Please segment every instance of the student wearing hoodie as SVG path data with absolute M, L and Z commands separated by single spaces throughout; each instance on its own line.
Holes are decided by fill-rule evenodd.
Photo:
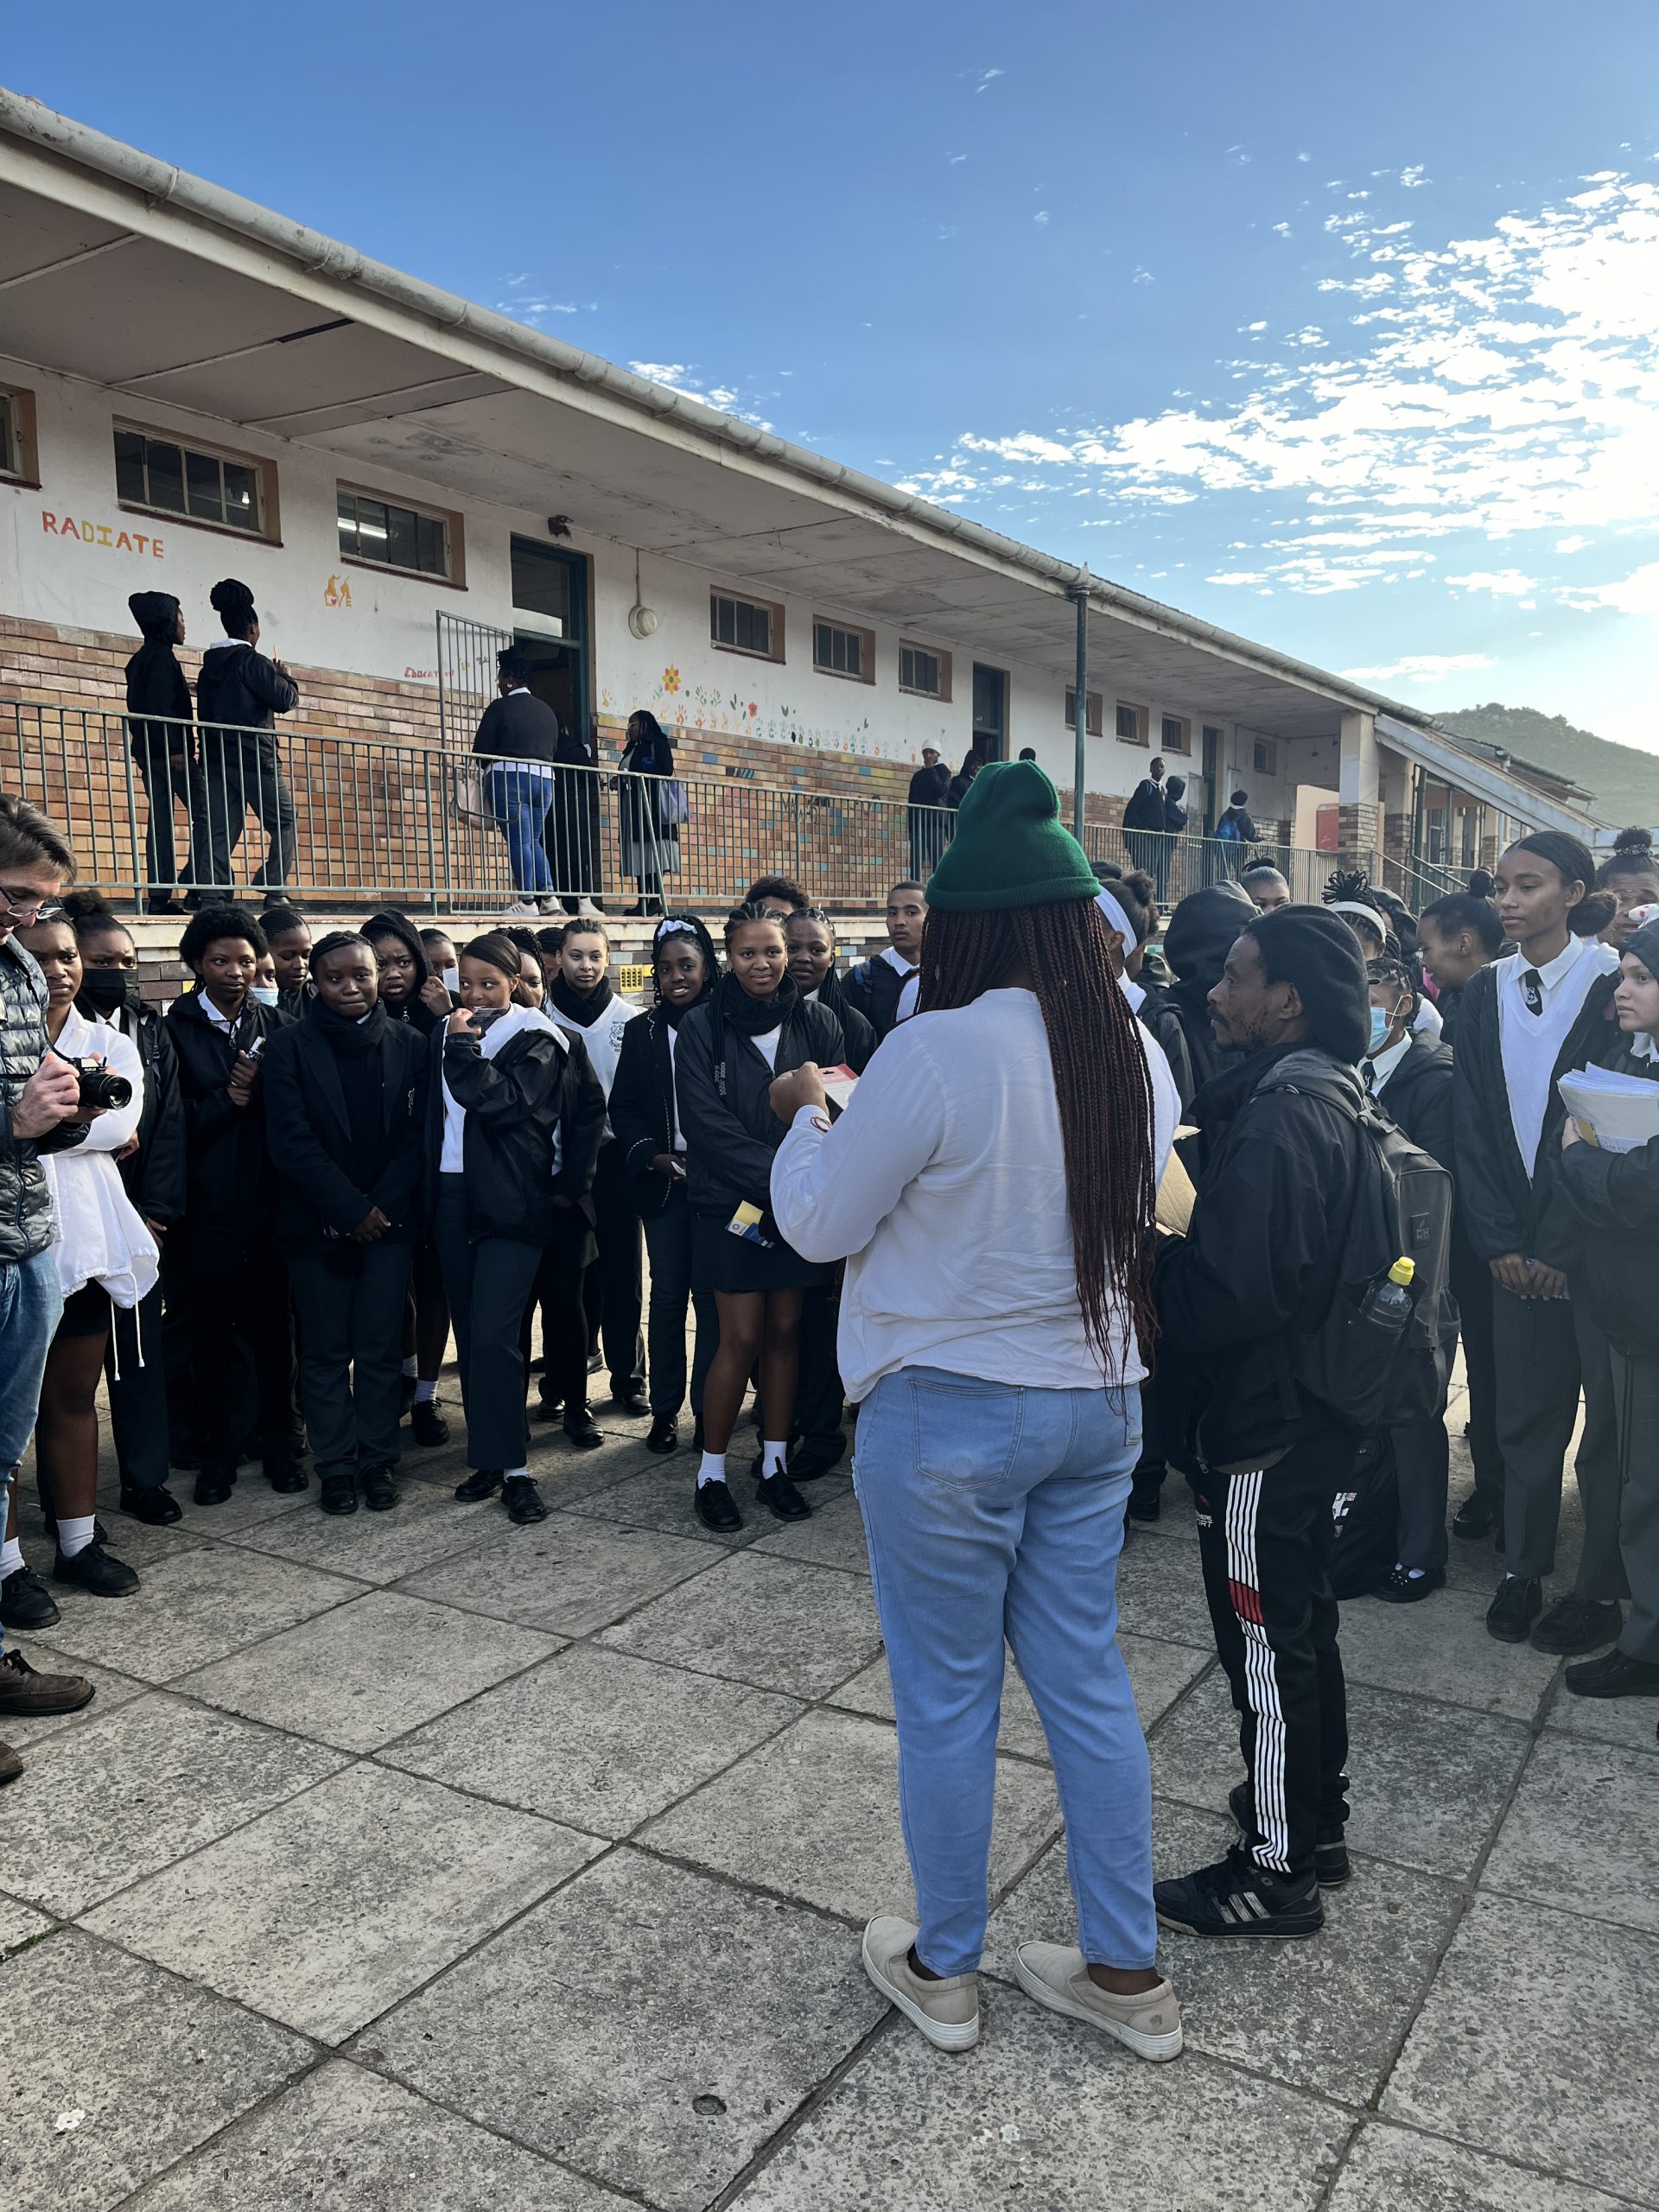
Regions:
M 165 592 L 140 592 L 127 601 L 144 642 L 125 665 L 126 696 L 132 757 L 147 799 L 145 909 L 151 914 L 182 912 L 176 895 L 179 880 L 175 837 L 175 801 L 181 803 L 191 827 L 192 850 L 185 874 L 193 880 L 197 860 L 196 833 L 200 805 L 200 768 L 189 688 L 174 649 L 185 640 L 185 623 L 178 599 Z
M 194 1409 L 201 1459 L 194 1492 L 198 1505 L 223 1503 L 235 1484 L 238 1440 L 235 1432 L 239 1338 L 253 1363 L 258 1398 L 261 1457 L 273 1491 L 289 1494 L 308 1486 L 295 1452 L 294 1345 L 287 1271 L 276 1248 L 276 1185 L 266 1137 L 261 1063 L 271 1038 L 290 1024 L 289 1016 L 257 1002 L 252 995 L 258 960 L 267 949 L 259 921 L 245 907 L 210 905 L 195 913 L 180 941 L 179 957 L 194 973 L 195 987 L 175 999 L 165 1018 L 177 1061 L 186 1129 L 186 1205 L 169 1237 L 169 1281 L 176 1280 L 190 1337 Z
M 232 861 L 251 810 L 270 839 L 265 861 L 251 880 L 254 887 L 275 893 L 286 884 L 296 852 L 294 801 L 283 772 L 274 727 L 274 715 L 291 712 L 298 702 L 298 688 L 283 664 L 257 652 L 260 626 L 251 589 L 236 579 L 216 582 L 209 597 L 226 632 L 226 639 L 207 649 L 197 677 L 197 704 L 200 731 L 207 861 L 197 856 L 194 871 L 222 897 L 230 890 Z M 208 894 L 199 887 L 192 900 L 199 906 Z
M 296 1020 L 304 1017 L 315 995 L 308 965 L 313 941 L 308 921 L 299 911 L 290 906 L 267 906 L 262 916 L 277 995 L 277 1008 Z
M 1210 1017 L 1209 997 L 1220 979 L 1229 953 L 1240 931 L 1258 911 L 1245 893 L 1236 884 L 1227 880 L 1190 893 L 1177 904 L 1166 924 L 1162 943 L 1166 960 L 1176 979 L 1166 989 L 1185 1038 L 1193 1090 L 1200 1089 L 1219 1071 L 1224 1058 Z
M 1492 1636 L 1573 1656 L 1611 1641 L 1618 1630 L 1618 1489 L 1611 1376 L 1601 1343 L 1579 1332 L 1580 1304 L 1566 1297 L 1566 1276 L 1539 1255 L 1539 1235 L 1561 1160 L 1560 1076 L 1591 1064 L 1608 1033 L 1619 956 L 1598 938 L 1616 908 L 1612 893 L 1593 892 L 1594 861 L 1582 842 L 1560 831 L 1527 835 L 1503 852 L 1497 869 L 1497 916 L 1516 954 L 1483 968 L 1465 988 L 1455 1050 L 1453 1137 L 1460 1211 L 1475 1250 L 1493 1279 L 1498 1439 L 1506 1470 L 1502 1542 L 1506 1572 L 1486 1616 Z M 1544 1612 L 1541 1583 L 1553 1571 L 1565 1459 L 1577 1421 L 1582 1384 L 1586 1418 L 1575 1464 L 1585 1516 L 1584 1541 L 1573 1592 Z
M 431 1053 L 413 1026 L 391 1021 L 378 1003 L 376 957 L 366 938 L 340 931 L 325 936 L 310 955 L 316 996 L 308 1016 L 273 1038 L 264 1067 L 269 1141 L 281 1188 L 276 1242 L 284 1254 L 303 1325 L 300 1339 L 300 1392 L 325 1513 L 341 1516 L 357 1510 L 359 1482 L 371 1512 L 396 1506 L 402 1332 L 411 1249 L 423 1234 L 425 1109 Z
M 1196 1202 L 1186 1236 L 1165 1240 L 1156 1278 L 1166 1405 L 1173 1399 L 1193 1479 L 1206 1598 L 1236 1713 L 1247 1777 L 1229 1799 L 1243 1838 L 1222 1860 L 1155 1887 L 1163 1924 L 1215 1937 L 1310 1936 L 1324 1923 L 1320 1889 L 1346 1880 L 1346 1713 L 1335 1602 L 1326 1572 L 1333 1541 L 1332 1471 L 1351 1462 L 1359 1436 L 1295 1384 L 1293 1367 L 1337 1294 L 1344 1241 L 1362 1169 L 1358 1062 L 1370 1039 L 1369 984 L 1356 938 L 1338 916 L 1303 906 L 1261 915 L 1236 891 L 1241 926 L 1209 1000 L 1222 1062 L 1190 1109 L 1198 1129 Z
M 580 1327 L 580 1273 L 591 1250 L 590 1185 L 605 1120 L 605 1097 L 580 1038 L 513 1000 L 521 967 L 518 946 L 499 931 L 473 939 L 460 956 L 460 1005 L 434 1036 L 435 1071 L 427 1096 L 427 1192 L 455 1331 L 471 1472 L 454 1492 L 465 1503 L 501 1495 L 509 1519 L 522 1523 L 543 1520 L 547 1510 L 529 1471 L 523 1319 L 550 1246 L 560 1254 L 569 1322 L 564 1335 L 585 1366 L 585 1340 Z

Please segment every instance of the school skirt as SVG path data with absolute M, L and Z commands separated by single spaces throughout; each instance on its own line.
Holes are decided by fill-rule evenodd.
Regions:
M 812 1287 L 832 1280 L 833 1266 L 807 1262 L 787 1243 L 779 1240 L 767 1249 L 729 1232 L 725 1217 L 696 1217 L 694 1225 L 691 1287 L 696 1292 L 740 1294 Z

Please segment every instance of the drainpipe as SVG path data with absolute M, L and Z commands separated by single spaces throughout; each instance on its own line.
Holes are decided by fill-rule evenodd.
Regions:
M 1073 831 L 1078 843 L 1085 845 L 1086 727 L 1088 671 L 1088 623 L 1090 582 L 1086 563 L 1079 571 L 1071 593 L 1076 609 L 1076 649 L 1074 720 L 1074 777 Z

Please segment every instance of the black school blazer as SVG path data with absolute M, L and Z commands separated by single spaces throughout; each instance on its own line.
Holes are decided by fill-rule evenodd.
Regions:
M 673 1151 L 674 1064 L 670 1051 L 671 1026 L 662 1008 L 653 1006 L 626 1025 L 619 1051 L 609 1103 L 610 1123 L 629 1181 L 629 1193 L 642 1217 L 664 1211 L 677 1185 L 651 1167 L 655 1155 Z
M 388 1020 L 379 1026 L 378 1051 L 386 1154 L 383 1173 L 373 1191 L 359 1191 L 350 1175 L 351 1134 L 336 1057 L 317 1022 L 296 1021 L 270 1043 L 264 1076 L 267 1138 L 281 1185 L 275 1242 L 283 1249 L 314 1252 L 324 1244 L 327 1230 L 344 1236 L 375 1206 L 393 1224 L 385 1242 L 418 1243 L 424 1231 L 424 1125 L 431 1062 L 427 1042 L 410 1026 Z
M 522 1029 L 487 1060 L 473 1038 L 448 1038 L 446 1027 L 434 1032 L 426 1121 L 428 1219 L 435 1218 L 443 1133 L 443 1082 L 465 1109 L 463 1168 L 467 1236 L 545 1245 L 553 1236 L 560 1217 L 554 1198 L 569 1198 L 592 1227 L 592 1184 L 607 1116 L 606 1096 L 580 1037 L 550 1025 Z M 561 1142 L 561 1167 L 556 1179 L 550 1169 L 555 1130 Z

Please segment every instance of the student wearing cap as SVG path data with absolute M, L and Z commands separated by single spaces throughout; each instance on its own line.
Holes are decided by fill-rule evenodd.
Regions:
M 1140 1427 L 1137 1383 L 1147 1370 L 1154 1193 L 1173 1130 L 1174 1090 L 1110 973 L 1096 882 L 1084 852 L 1060 823 L 1055 787 L 1034 762 L 988 765 L 963 803 L 956 836 L 930 881 L 920 1010 L 885 1042 L 833 1129 L 815 1067 L 773 1084 L 772 1109 L 791 1125 L 772 1168 L 772 1203 L 780 1230 L 807 1256 L 847 1262 L 840 1325 L 840 1363 L 861 1411 L 855 1471 L 898 1722 L 902 1818 L 920 1916 L 875 1918 L 864 1933 L 863 1963 L 875 1986 L 937 2047 L 961 2051 L 975 2041 L 1005 1637 L 1042 1717 L 1065 1804 L 1078 1942 L 1021 1943 L 1015 1973 L 1035 2002 L 1160 2060 L 1181 2049 L 1179 2005 L 1156 1965 L 1147 1755 L 1116 1640 L 1116 1573 Z
M 1293 905 L 1260 915 L 1238 894 L 1244 918 L 1209 1003 L 1223 1065 L 1189 1109 L 1199 1130 L 1195 1205 L 1186 1236 L 1166 1240 L 1160 1254 L 1160 1371 L 1175 1393 L 1194 1492 L 1206 1596 L 1239 1725 L 1246 1777 L 1229 1797 L 1243 1840 L 1220 1860 L 1156 1888 L 1163 1924 L 1211 1937 L 1309 1936 L 1323 1924 L 1322 1888 L 1346 1880 L 1347 1727 L 1337 1607 L 1326 1572 L 1333 1541 L 1332 1471 L 1351 1463 L 1359 1435 L 1296 1388 L 1291 1370 L 1336 1296 L 1344 1239 L 1363 1166 L 1358 1062 L 1370 1038 L 1368 979 L 1354 933 L 1325 909 Z
M 1570 1117 L 1562 1122 L 1560 1172 L 1540 1240 L 1545 1257 L 1564 1268 L 1583 1335 L 1604 1346 L 1611 1374 L 1617 1435 L 1619 1556 L 1630 1609 L 1611 1649 L 1566 1669 L 1567 1689 L 1579 1697 L 1659 1696 L 1659 1301 L 1656 1300 L 1655 1255 L 1659 1249 L 1659 1137 L 1623 1154 L 1586 1144 Z M 1659 904 L 1633 910 L 1613 998 L 1618 1027 L 1603 1043 L 1596 1065 L 1659 1086 Z

